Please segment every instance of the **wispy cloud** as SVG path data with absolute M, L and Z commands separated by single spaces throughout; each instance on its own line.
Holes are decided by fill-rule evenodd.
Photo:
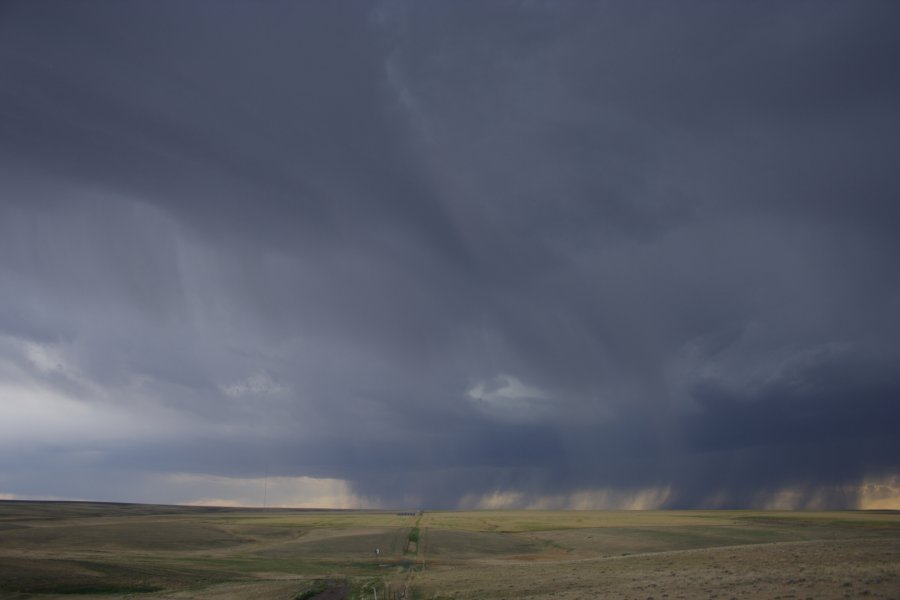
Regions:
M 477 383 L 466 391 L 466 396 L 477 409 L 492 417 L 502 420 L 511 421 L 533 421 L 548 417 L 553 413 L 554 406 L 551 398 L 547 393 L 535 387 L 526 385 L 514 376 L 499 374 L 489 380 Z

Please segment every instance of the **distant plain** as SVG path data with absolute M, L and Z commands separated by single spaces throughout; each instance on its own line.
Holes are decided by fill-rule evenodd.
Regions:
M 1 501 L 0 506 L 0 599 L 114 598 L 178 599 L 195 598 L 270 598 L 283 600 L 386 598 L 629 598 L 648 600 L 707 598 L 900 598 L 900 511 L 787 512 L 765 511 L 492 511 L 397 513 L 390 511 L 270 510 L 93 503 Z

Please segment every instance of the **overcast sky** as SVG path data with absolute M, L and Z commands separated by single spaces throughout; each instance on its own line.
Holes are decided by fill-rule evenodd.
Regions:
M 6 1 L 0 3 L 0 497 L 382 507 L 900 507 L 900 3 L 885 1 L 335 1 Z

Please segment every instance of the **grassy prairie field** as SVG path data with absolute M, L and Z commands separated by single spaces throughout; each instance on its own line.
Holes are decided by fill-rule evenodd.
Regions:
M 750 598 L 900 598 L 900 512 L 646 511 L 491 511 L 404 513 L 373 511 L 260 510 L 91 503 L 1 501 L 0 506 L 0 598 L 18 599 L 105 598 L 173 599 L 204 598 L 340 599 L 381 598 L 558 598 L 709 599 Z

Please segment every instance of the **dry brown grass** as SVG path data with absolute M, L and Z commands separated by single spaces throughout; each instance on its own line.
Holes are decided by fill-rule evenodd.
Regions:
M 846 598 L 859 596 L 897 598 L 900 587 L 900 513 L 853 512 L 811 513 L 731 511 L 618 512 L 484 511 L 426 513 L 421 519 L 374 511 L 260 511 L 119 505 L 0 502 L 0 598 L 145 598 L 149 600 L 197 598 L 294 598 L 326 580 L 336 595 L 346 585 L 354 599 L 364 583 L 409 590 L 416 598 L 655 598 Z M 415 554 L 405 552 L 413 526 L 421 529 Z
M 794 542 L 674 551 L 613 557 L 534 561 L 524 564 L 519 560 L 433 566 L 415 582 L 423 598 L 551 598 L 570 600 L 593 598 L 650 599 L 810 598 L 815 599 L 859 597 L 897 598 L 900 590 L 900 542 L 896 539 Z

